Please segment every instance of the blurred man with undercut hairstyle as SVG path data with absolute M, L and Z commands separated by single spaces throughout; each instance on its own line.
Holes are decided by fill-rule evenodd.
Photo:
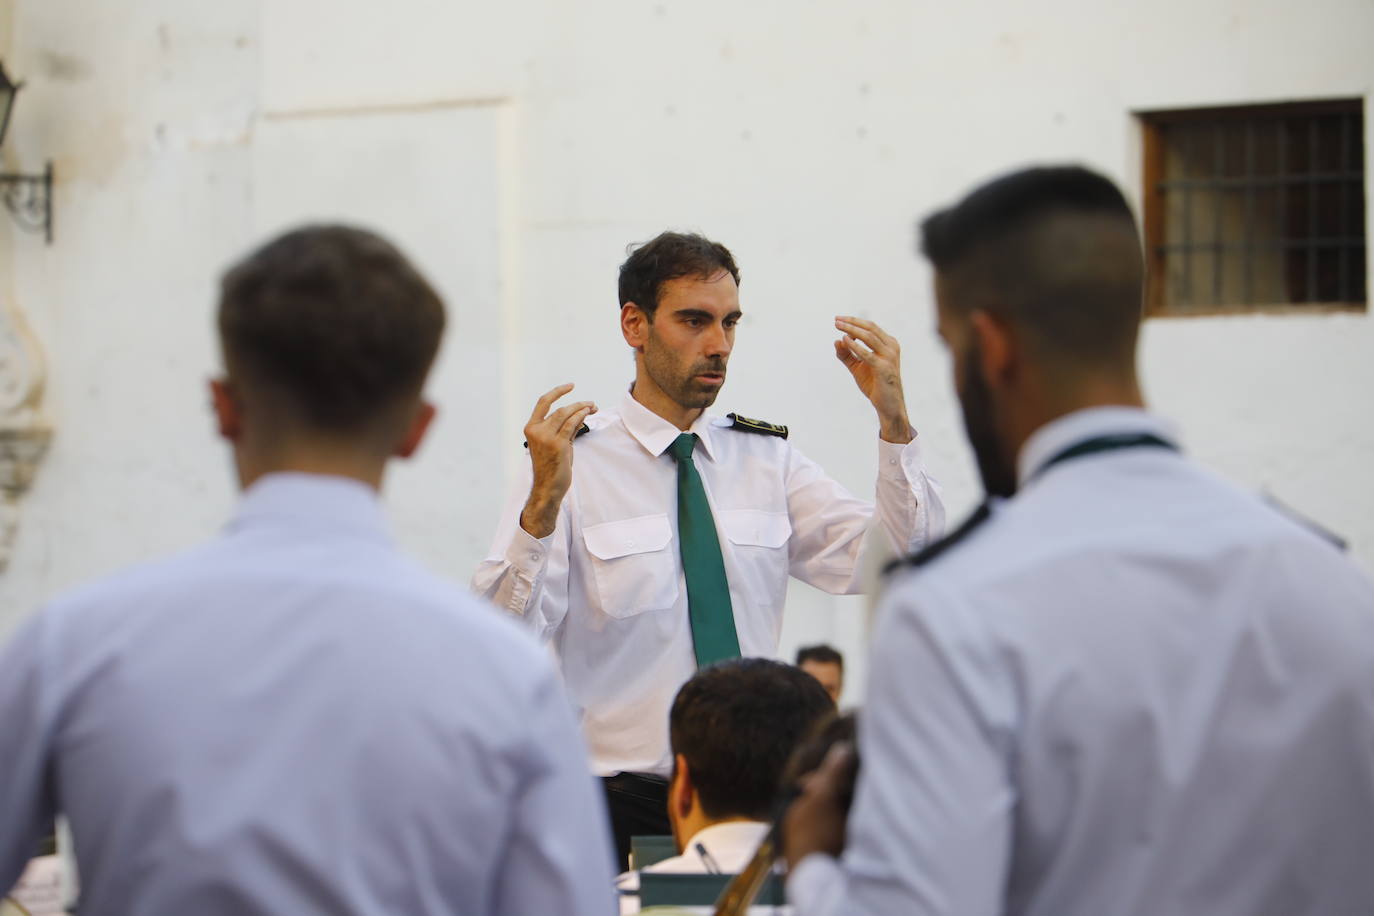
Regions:
M 1172 427 L 1145 409 L 1135 369 L 1143 274 L 1141 243 L 1129 205 L 1112 182 L 1082 168 L 1029 169 L 991 182 L 924 222 L 924 250 L 934 265 L 939 333 L 953 356 L 954 382 L 990 501 L 948 539 L 901 565 L 880 610 L 859 744 L 863 759 L 845 846 L 843 816 L 833 797 L 847 766 L 843 753 L 830 757 L 785 822 L 790 896 L 801 915 L 926 914 L 1060 916 L 1307 916 L 1374 913 L 1374 585 L 1336 547 L 1188 460 Z
M 220 434 L 231 445 L 243 494 L 234 517 L 218 538 L 190 552 L 119 575 L 60 599 L 28 623 L 0 657 L 0 888 L 8 887 L 54 814 L 66 814 L 74 834 L 84 912 L 135 916 L 336 916 L 571 913 L 602 916 L 614 907 L 604 806 L 585 770 L 585 752 L 556 676 L 536 643 L 462 590 L 429 575 L 398 551 L 387 530 L 378 495 L 389 458 L 413 454 L 435 412 L 421 394 L 445 324 L 444 306 L 430 286 L 392 245 L 362 230 L 326 226 L 290 231 L 235 265 L 222 279 L 218 317 L 226 374 L 210 384 Z

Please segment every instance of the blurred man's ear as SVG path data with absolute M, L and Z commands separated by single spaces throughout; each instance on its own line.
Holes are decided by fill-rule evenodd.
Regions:
M 1017 357 L 1016 342 L 1010 326 L 1004 321 L 988 311 L 977 309 L 969 314 L 969 327 L 979 365 L 972 368 L 979 373 L 990 390 L 1001 389 L 1016 368 Z
M 394 454 L 399 457 L 405 459 L 412 457 L 423 440 L 437 412 L 436 407 L 428 401 L 422 400 L 403 438 L 396 448 Z
M 695 792 L 689 765 L 684 755 L 679 754 L 675 756 L 673 778 L 670 785 L 669 802 L 670 807 L 677 818 L 683 818 L 689 815 L 693 809 L 693 797 Z
M 640 351 L 646 345 L 649 333 L 650 320 L 648 314 L 632 301 L 622 306 L 620 321 L 622 333 L 626 341 L 633 349 Z
M 242 408 L 236 396 L 231 382 L 226 379 L 210 379 L 209 384 L 212 406 L 217 422 L 218 434 L 227 441 L 236 442 L 240 437 L 242 430 Z

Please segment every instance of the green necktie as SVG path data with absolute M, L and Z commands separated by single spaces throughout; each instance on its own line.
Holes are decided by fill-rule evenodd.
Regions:
M 678 526 L 680 547 L 689 601 L 689 616 L 698 667 L 704 667 L 720 660 L 738 657 L 740 652 L 724 565 L 715 524 L 701 479 L 691 457 L 698 437 L 694 434 L 683 433 L 667 449 L 678 463 Z

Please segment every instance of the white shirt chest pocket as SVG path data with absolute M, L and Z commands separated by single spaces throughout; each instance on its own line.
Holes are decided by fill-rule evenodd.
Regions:
M 583 528 L 583 537 L 591 562 L 602 609 L 611 617 L 625 618 L 647 611 L 670 608 L 676 603 L 679 592 L 679 561 L 671 546 L 674 540 L 667 515 L 659 514 L 603 523 Z
M 788 513 L 750 509 L 720 510 L 720 525 L 731 545 L 735 564 L 745 589 L 754 602 L 764 606 L 780 605 L 784 597 L 789 565 L 788 544 L 792 531 Z

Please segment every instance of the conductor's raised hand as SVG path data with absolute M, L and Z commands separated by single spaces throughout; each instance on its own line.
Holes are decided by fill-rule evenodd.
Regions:
M 524 431 L 533 473 L 531 491 L 520 517 L 521 527 L 533 537 L 544 538 L 554 531 L 560 505 L 572 482 L 573 440 L 587 417 L 598 409 L 591 401 L 578 402 L 553 410 L 554 403 L 573 390 L 574 384 L 564 384 L 550 390 L 539 398 Z
M 900 369 L 900 347 L 897 340 L 872 321 L 851 316 L 837 316 L 834 325 L 844 335 L 834 343 L 837 357 L 851 373 L 860 389 L 873 405 L 880 421 L 880 435 L 886 441 L 903 444 L 912 440 L 911 427 L 906 411 Z

